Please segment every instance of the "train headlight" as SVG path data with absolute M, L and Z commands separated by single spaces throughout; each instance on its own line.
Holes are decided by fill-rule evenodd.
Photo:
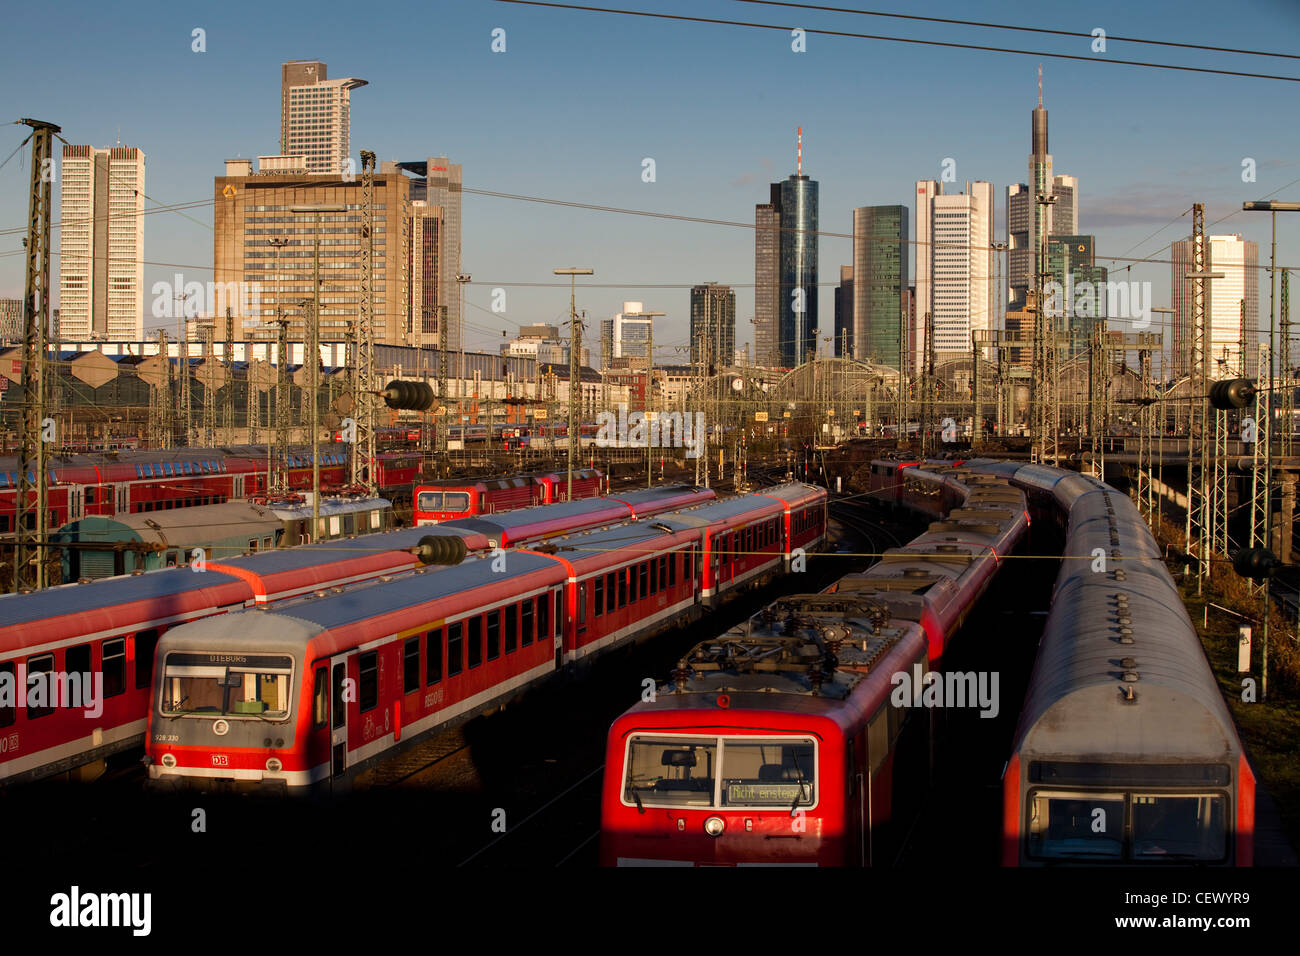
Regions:
M 707 834 L 713 837 L 716 837 L 722 834 L 725 828 L 725 824 L 722 818 L 717 816 L 711 816 L 704 822 L 704 829 Z
M 167 753 L 162 756 L 161 760 L 162 766 L 168 769 L 172 769 L 176 767 L 177 761 L 173 754 Z
M 272 772 L 280 772 L 282 768 L 282 762 L 277 758 L 272 757 L 267 760 L 265 766 L 267 771 Z

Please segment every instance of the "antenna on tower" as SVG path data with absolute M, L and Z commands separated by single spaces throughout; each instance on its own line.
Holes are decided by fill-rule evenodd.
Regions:
M 802 128 L 798 126 L 797 145 L 797 175 L 802 175 L 801 171 L 802 163 Z
M 1039 63 L 1038 70 L 1038 78 L 1037 82 L 1038 88 L 1038 108 L 1042 109 L 1042 65 Z

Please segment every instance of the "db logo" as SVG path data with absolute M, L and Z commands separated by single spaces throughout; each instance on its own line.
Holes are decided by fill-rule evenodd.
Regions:
M 229 766 L 229 759 L 228 755 L 213 754 L 211 759 L 213 766 L 221 767 L 225 767 Z

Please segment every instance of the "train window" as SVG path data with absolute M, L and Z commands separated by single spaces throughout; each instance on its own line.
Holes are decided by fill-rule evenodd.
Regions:
M 65 654 L 64 668 L 70 679 L 73 674 L 82 675 L 77 682 L 81 688 L 81 701 L 76 703 L 69 701 L 68 706 L 79 706 L 90 703 L 88 692 L 92 690 L 92 685 L 84 682 L 93 680 L 91 661 L 91 644 L 85 644 L 68 648 Z M 71 686 L 69 682 L 69 691 Z
M 505 609 L 504 640 L 504 652 L 508 654 L 514 652 L 518 645 L 518 617 L 519 609 L 517 604 L 510 604 Z
M 486 618 L 487 624 L 486 628 L 487 660 L 495 660 L 500 656 L 501 640 L 501 614 L 500 610 L 492 610 L 487 613 Z
M 652 558 L 649 562 L 649 595 L 657 594 L 659 589 L 658 560 Z
M 325 667 L 315 668 L 313 691 L 313 729 L 323 728 L 328 720 L 328 689 L 327 672 Z
M 780 806 L 788 809 L 797 806 L 809 807 L 816 802 L 816 770 L 813 741 L 809 739 L 789 738 L 755 740 L 748 738 L 724 738 L 722 742 L 721 767 L 721 804 L 728 807 L 761 807 Z
M 550 638 L 549 619 L 550 598 L 548 593 L 542 595 L 538 598 L 537 609 L 537 624 L 538 638 L 539 642 L 545 642 Z
M 469 668 L 474 668 L 482 664 L 483 648 L 482 617 L 474 617 L 468 621 L 467 654 L 467 663 Z
M 50 699 L 50 690 L 48 679 L 40 678 L 34 685 L 31 680 L 33 674 L 50 673 L 54 670 L 54 658 L 51 653 L 28 659 L 26 665 L 29 693 L 27 688 L 18 688 L 28 694 L 26 711 L 29 719 L 35 719 L 53 712 L 53 703 Z M 34 702 L 39 699 L 43 702 L 39 705 Z M 38 688 L 44 692 L 36 694 Z
M 1145 795 L 1134 793 L 1131 798 L 1132 859 L 1161 861 L 1176 860 L 1222 860 L 1225 856 L 1225 800 L 1219 795 Z
M 258 538 L 248 539 L 248 550 L 255 552 L 258 550 Z
M 438 629 L 429 632 L 424 636 L 426 665 L 425 682 L 428 687 L 440 682 L 442 676 L 442 630 Z
M 563 608 L 563 596 L 561 591 L 556 591 L 554 599 L 555 604 L 554 609 L 553 621 L 554 637 L 559 638 L 562 632 L 562 624 L 565 619 Z
M 267 550 L 272 548 L 272 536 L 267 536 L 262 539 L 262 549 Z
M 101 666 L 104 676 L 103 694 L 105 698 L 116 696 L 124 692 L 126 688 L 126 665 L 125 638 L 103 642 L 101 649 Z
M 361 713 L 365 713 L 375 708 L 378 702 L 378 682 L 377 651 L 372 651 L 359 656 L 359 675 L 358 700 Z
M 1124 858 L 1125 798 L 1123 793 L 1070 793 L 1034 791 L 1029 798 L 1029 855 L 1037 857 L 1098 860 Z M 1104 828 L 1098 830 L 1096 821 L 1104 819 Z
M 470 508 L 470 495 L 467 493 L 447 493 L 444 498 L 443 510 L 457 512 L 468 512 Z
M 344 696 L 344 690 L 346 683 L 346 665 L 343 661 L 333 665 L 332 676 L 332 728 L 341 728 L 345 726 L 346 716 L 346 710 Z
M 530 598 L 522 603 L 520 610 L 521 616 L 521 624 L 522 630 L 521 645 L 526 647 L 532 644 L 534 635 L 533 633 L 534 621 L 534 601 Z
M 578 617 L 577 622 L 579 630 L 584 630 L 587 618 L 587 586 L 586 581 L 578 584 Z
M 604 602 L 605 584 L 603 576 L 595 576 L 593 587 L 594 598 L 593 605 L 593 616 L 598 617 L 602 615 L 604 611 Z
M 717 760 L 717 738 L 658 738 L 634 736 L 630 741 L 624 781 L 623 802 L 629 805 L 672 806 L 713 806 Z
M 666 556 L 667 576 L 668 587 L 673 588 L 676 584 L 676 573 L 678 561 L 678 553 L 675 552 Z
M 618 594 L 618 608 L 622 609 L 628 604 L 628 582 L 630 575 L 630 569 L 625 568 L 617 572 Z
M 15 665 L 11 663 L 0 664 L 0 685 L 5 685 L 16 688 L 12 695 L 0 695 L 0 728 L 12 725 L 16 719 L 18 689 L 16 686 Z
M 403 693 L 408 694 L 418 691 L 420 687 L 420 636 L 413 636 L 404 642 Z
M 638 576 L 638 582 L 637 599 L 643 599 L 649 594 L 648 585 L 649 576 L 648 571 L 648 562 L 641 562 L 638 566 L 637 572 Z
M 354 534 L 356 530 L 355 525 L 355 517 L 351 514 L 343 515 L 343 535 L 350 535 Z
M 611 613 L 616 609 L 617 587 L 617 572 L 607 574 L 605 580 L 605 613 Z
M 329 518 L 329 533 L 331 537 L 336 537 L 340 535 L 341 529 L 340 517 L 336 515 Z
M 447 629 L 447 672 L 450 677 L 461 673 L 463 666 L 463 626 L 461 622 L 457 622 L 450 625 Z

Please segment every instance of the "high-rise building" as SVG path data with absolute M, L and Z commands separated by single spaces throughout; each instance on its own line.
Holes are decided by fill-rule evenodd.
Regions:
M 214 279 L 220 289 L 236 289 L 238 303 L 255 302 L 252 316 L 242 312 L 247 328 L 262 326 L 266 335 L 275 333 L 267 324 L 279 315 L 288 320 L 291 339 L 305 337 L 303 301 L 311 299 L 316 232 L 319 228 L 321 292 L 320 333 L 322 340 L 341 339 L 354 328 L 361 309 L 361 243 L 365 219 L 361 178 L 314 176 L 305 181 L 301 175 L 283 172 L 253 173 L 251 160 L 226 161 L 226 175 L 214 179 Z M 408 228 L 410 180 L 392 163 L 385 163 L 374 178 L 375 227 L 372 242 L 373 333 L 376 344 L 410 344 L 410 254 L 403 234 Z M 346 211 L 320 214 L 292 211 L 292 206 L 345 205 Z M 423 302 L 423 294 L 417 293 L 413 300 Z
M 1074 357 L 1088 350 L 1095 327 L 1105 322 L 1107 302 L 1106 286 L 1109 270 L 1095 265 L 1095 237 L 1088 235 L 1051 235 L 1048 244 L 1050 281 L 1060 289 L 1061 301 L 1049 297 L 1046 303 L 1047 313 L 1052 319 L 1052 331 L 1069 335 L 1067 354 Z
M 624 301 L 622 312 L 602 322 L 602 356 L 608 355 L 607 369 L 616 367 L 645 368 L 649 355 L 654 315 L 645 311 L 642 302 Z
M 901 324 L 905 306 L 904 295 L 909 285 L 909 216 L 905 205 L 858 207 L 853 212 L 853 301 L 854 346 L 851 353 L 857 360 L 898 367 L 899 361 Z
M 1078 182 L 1076 176 L 1054 175 L 1052 157 L 1048 150 L 1048 113 L 1042 104 L 1042 84 L 1040 67 L 1037 105 L 1031 114 L 1031 153 L 1028 160 L 1029 184 L 1013 184 L 1007 190 L 1008 285 L 1010 302 L 1022 307 L 1025 291 L 1035 284 L 1038 236 L 1071 235 L 1079 231 Z M 1054 197 L 1054 203 L 1040 204 L 1035 199 L 1040 195 Z
M 22 341 L 24 336 L 23 317 L 23 310 L 24 300 L 16 298 L 2 298 L 0 302 L 0 344 L 7 345 L 18 343 Z
M 1243 240 L 1240 235 L 1210 235 L 1206 241 L 1206 271 L 1224 274 L 1223 278 L 1205 279 L 1206 301 L 1206 375 L 1211 379 L 1256 375 L 1259 313 L 1258 247 L 1256 242 Z M 1171 278 L 1173 317 L 1172 371 L 1175 378 L 1189 374 L 1192 358 L 1192 280 L 1185 278 L 1193 270 L 1192 240 L 1173 242 Z M 1241 343 L 1243 335 L 1242 303 L 1245 308 L 1244 331 L 1246 350 L 1243 370 Z
M 448 320 L 447 339 L 449 349 L 460 349 L 463 332 L 463 312 L 462 289 L 456 278 L 462 272 L 461 249 L 462 219 L 462 165 L 451 163 L 446 157 L 431 157 L 423 161 L 397 163 L 397 167 L 411 173 L 410 198 L 441 209 L 440 260 L 436 298 L 439 309 L 444 310 Z
M 778 303 L 780 291 L 780 254 L 781 232 L 779 204 L 780 189 L 772 186 L 770 203 L 756 205 L 755 215 L 755 361 L 758 366 L 775 367 L 781 363 L 778 347 Z
M 791 368 L 806 360 L 809 355 L 815 353 L 818 316 L 818 184 L 802 173 L 802 137 L 800 128 L 795 174 L 780 182 L 771 185 L 770 202 L 756 207 L 756 258 L 755 262 L 756 302 L 756 357 L 758 364 Z
M 143 335 L 143 267 L 145 154 L 136 147 L 97 148 L 65 144 L 63 151 L 59 279 L 62 335 L 86 340 L 97 337 L 137 340 Z
M 348 160 L 350 156 L 350 91 L 368 84 L 365 80 L 351 77 L 332 80 L 326 78 L 326 64 L 318 61 L 290 61 L 282 65 L 281 116 L 280 151 L 285 157 L 302 157 L 309 172 L 337 176 L 349 173 Z
M 917 221 L 914 346 L 910 363 L 913 371 L 920 371 L 924 358 L 926 313 L 932 313 L 936 359 L 970 357 L 973 332 L 994 330 L 995 298 L 993 235 L 993 184 L 981 181 L 967 182 L 964 194 L 944 195 L 941 182 L 919 180 L 916 185 Z
M 840 268 L 840 283 L 834 290 L 834 355 L 843 358 L 851 358 L 854 354 L 855 331 L 854 326 L 854 266 L 843 264 Z
M 409 295 L 407 329 L 411 346 L 435 347 L 439 346 L 440 291 L 443 224 L 443 209 L 422 199 L 410 202 L 410 214 L 407 218 L 407 233 L 409 240 L 409 251 L 407 259 L 407 275 L 409 279 Z
M 520 326 L 517 337 L 500 346 L 501 355 L 508 357 L 531 358 L 541 366 L 560 366 L 567 372 L 569 360 L 569 338 L 561 336 L 559 326 L 542 323 L 534 323 L 528 326 Z M 579 353 L 580 365 L 589 366 L 589 350 L 582 346 Z
M 710 283 L 693 287 L 690 296 L 690 354 L 692 363 L 708 362 L 717 365 L 727 365 L 735 354 L 735 292 L 728 286 Z

